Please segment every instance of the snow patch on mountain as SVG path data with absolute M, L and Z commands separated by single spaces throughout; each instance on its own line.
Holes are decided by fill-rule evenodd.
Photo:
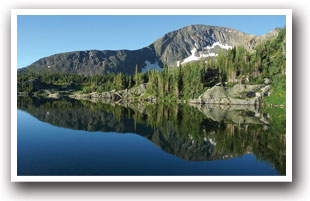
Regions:
M 195 47 L 198 48 L 198 46 L 196 42 L 195 43 Z
M 151 71 L 153 70 L 157 70 L 162 71 L 163 69 L 159 66 L 157 60 L 155 64 L 153 64 L 149 61 L 147 59 L 144 63 L 147 65 L 145 66 L 140 70 L 143 72 Z
M 216 42 L 211 45 L 213 46 L 208 46 L 204 48 L 210 50 L 216 48 L 214 47 L 218 46 L 223 49 L 230 50 L 228 49 L 232 49 L 232 46 L 230 46 L 226 44 L 225 45 L 219 42 Z
M 193 61 L 198 60 L 200 60 L 201 56 L 202 55 L 198 56 L 200 57 L 196 56 L 197 49 L 192 49 L 191 51 L 191 55 L 183 60 L 182 64 Z
M 200 58 L 214 57 L 219 55 L 213 52 L 209 52 L 213 49 L 218 46 L 219 48 L 227 50 L 232 49 L 232 46 L 226 45 L 228 44 L 223 44 L 220 42 L 213 41 L 215 42 L 211 45 L 213 46 L 207 46 L 202 49 L 208 50 L 209 53 L 205 54 L 201 52 L 198 52 L 199 57 L 198 55 L 197 57 L 198 46 L 196 42 L 195 42 L 194 46 L 197 47 L 191 50 L 191 55 L 183 60 L 182 64 L 187 63 L 192 61 L 196 61 L 202 59 Z M 177 61 L 177 66 L 181 65 L 180 64 L 180 61 Z
M 207 54 L 202 54 L 202 57 L 208 57 L 213 56 L 211 57 L 218 56 L 218 54 L 214 53 L 209 53 Z
M 200 52 L 199 53 L 198 52 L 199 56 L 196 56 L 197 49 L 192 49 L 191 51 L 191 55 L 183 60 L 182 64 L 189 62 L 194 61 L 200 60 L 201 58 L 205 58 L 209 57 L 218 56 L 217 54 L 213 53 L 204 54 Z M 180 61 L 177 61 L 177 66 L 181 65 L 180 64 Z

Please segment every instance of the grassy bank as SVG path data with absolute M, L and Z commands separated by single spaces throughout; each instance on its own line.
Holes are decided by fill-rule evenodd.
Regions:
M 265 98 L 265 104 L 270 105 L 286 105 L 286 75 L 284 74 L 280 75 L 275 76 L 272 83 L 271 94 L 270 96 Z

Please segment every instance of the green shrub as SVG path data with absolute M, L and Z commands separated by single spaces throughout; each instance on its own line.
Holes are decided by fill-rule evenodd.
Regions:
M 270 105 L 270 104 L 279 105 L 286 105 L 286 75 L 284 74 L 280 75 L 275 76 L 272 82 L 271 91 L 271 96 L 265 98 L 265 104 Z
M 82 93 L 91 93 L 92 91 L 92 87 L 87 87 L 89 86 L 85 87 L 82 89 Z
M 97 93 L 101 93 L 105 91 L 104 90 L 102 86 L 99 86 L 96 90 Z

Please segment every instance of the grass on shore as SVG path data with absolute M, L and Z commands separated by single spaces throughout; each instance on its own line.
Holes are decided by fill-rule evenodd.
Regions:
M 271 91 L 271 95 L 269 97 L 265 97 L 265 104 L 270 105 L 286 105 L 286 74 L 276 75 L 272 83 Z

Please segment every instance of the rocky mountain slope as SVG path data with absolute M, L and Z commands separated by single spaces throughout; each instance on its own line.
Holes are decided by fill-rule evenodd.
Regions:
M 115 51 L 109 50 L 105 50 L 101 51 L 97 50 L 79 51 L 56 54 L 48 57 L 42 58 L 25 68 L 20 69 L 19 72 L 59 72 L 90 75 L 117 72 L 121 72 L 129 74 L 135 73 L 135 68 L 138 64 L 138 70 L 142 72 L 153 69 L 162 69 L 164 62 L 169 67 L 177 66 L 181 60 L 184 63 L 199 60 L 202 58 L 215 57 L 221 48 L 226 50 L 236 46 L 243 46 L 250 50 L 254 48 L 260 42 L 275 36 L 279 33 L 279 29 L 275 29 L 268 33 L 262 36 L 257 36 L 244 33 L 234 29 L 222 27 L 199 25 L 191 25 L 166 34 L 148 46 L 144 48 L 136 50 L 119 50 Z

